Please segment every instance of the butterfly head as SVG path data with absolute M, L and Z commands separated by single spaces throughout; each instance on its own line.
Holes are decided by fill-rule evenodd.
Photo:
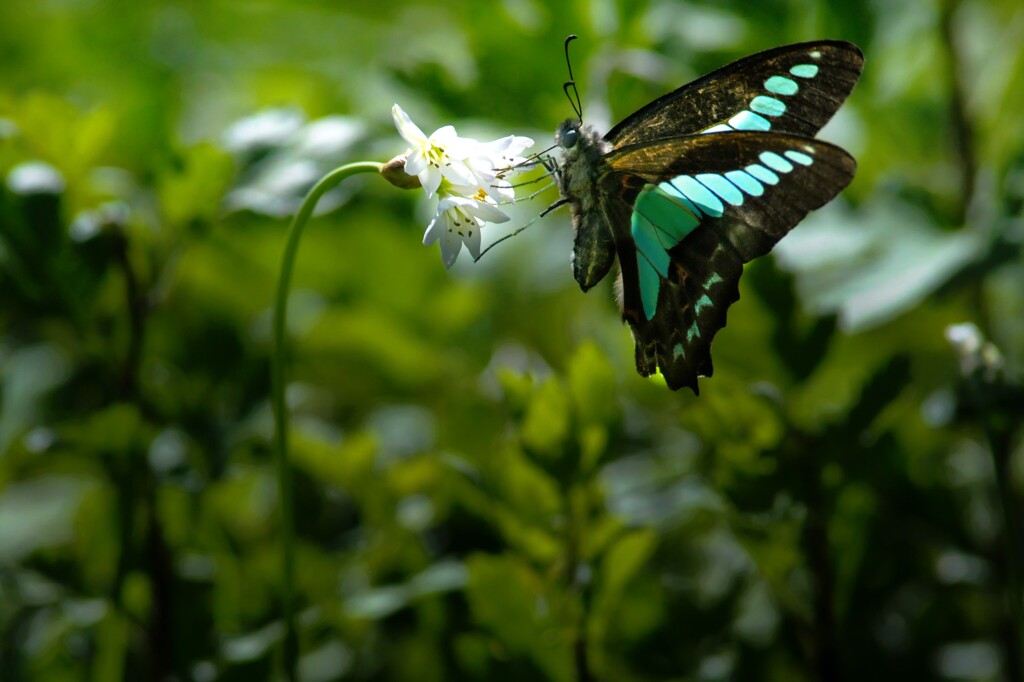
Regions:
M 575 147 L 579 140 L 580 136 L 581 122 L 575 119 L 567 119 L 556 128 L 555 142 L 564 150 L 569 150 Z

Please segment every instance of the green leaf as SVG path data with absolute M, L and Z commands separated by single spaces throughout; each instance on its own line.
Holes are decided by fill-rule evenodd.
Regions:
M 375 475 L 375 456 L 377 452 L 376 438 L 365 432 L 356 432 L 346 436 L 340 444 L 327 443 L 322 440 L 297 434 L 293 435 L 293 445 L 290 452 L 294 465 L 314 479 L 343 490 L 352 491 L 352 495 L 358 495 Z
M 801 584 L 793 580 L 804 561 L 801 551 L 801 535 L 805 526 L 796 509 L 782 518 L 735 518 L 733 526 L 735 538 L 742 546 L 762 577 L 770 587 L 774 598 L 781 603 L 786 610 L 809 621 L 812 609 L 809 597 Z
M 521 438 L 524 446 L 544 459 L 557 460 L 565 453 L 570 427 L 570 407 L 569 398 L 563 386 L 554 378 L 549 378 L 540 385 L 531 397 L 521 429 Z
M 577 420 L 583 424 L 608 424 L 617 418 L 620 411 L 616 391 L 614 371 L 607 358 L 594 343 L 588 342 L 581 345 L 570 359 L 568 370 L 568 388 Z
M 109 455 L 117 459 L 141 455 L 149 445 L 150 430 L 144 423 L 136 405 L 127 403 L 118 403 L 93 413 L 83 420 L 63 426 L 60 432 L 68 445 L 90 453 Z
M 232 159 L 226 152 L 208 144 L 201 144 L 183 149 L 178 168 L 173 172 L 162 175 L 158 189 L 160 203 L 163 215 L 168 225 L 180 229 L 194 225 L 214 223 L 223 210 L 222 202 L 234 170 Z
M 18 102 L 12 117 L 16 122 L 27 147 L 68 174 L 72 179 L 86 172 L 96 165 L 102 165 L 102 161 L 117 133 L 117 119 L 109 108 L 100 107 L 84 112 L 62 97 L 37 89 Z
M 474 508 L 481 517 L 493 523 L 511 547 L 538 562 L 550 563 L 557 560 L 561 552 L 560 540 L 556 531 L 556 525 L 564 513 L 564 505 L 559 486 L 553 478 L 512 445 L 493 453 L 485 463 L 483 480 L 479 482 L 464 482 L 459 488 L 466 502 Z
M 572 680 L 571 667 L 571 646 L 553 615 L 557 605 L 551 602 L 537 573 L 520 560 L 512 556 L 493 556 L 478 554 L 468 559 L 469 577 L 467 597 L 474 620 L 494 637 L 499 646 L 513 656 L 525 657 L 534 663 L 545 675 L 544 679 L 554 682 L 568 682 Z
M 600 562 L 598 576 L 590 618 L 589 629 L 595 642 L 603 643 L 613 625 L 622 599 L 628 585 L 642 569 L 653 554 L 658 544 L 657 534 L 651 529 L 644 529 L 630 532 L 613 544 Z
M 0 564 L 14 563 L 27 557 L 39 549 L 59 546 L 70 542 L 73 538 L 75 512 L 79 503 L 93 484 L 87 479 L 68 476 L 48 476 L 31 480 L 8 484 L 0 494 Z

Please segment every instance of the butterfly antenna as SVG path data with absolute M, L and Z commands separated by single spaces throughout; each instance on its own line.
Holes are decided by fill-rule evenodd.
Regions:
M 566 38 L 564 43 L 565 57 L 570 80 L 563 84 L 563 89 L 578 119 L 582 122 L 582 109 L 580 96 L 575 81 L 572 70 L 569 49 L 569 44 L 579 37 L 575 34 L 571 34 Z

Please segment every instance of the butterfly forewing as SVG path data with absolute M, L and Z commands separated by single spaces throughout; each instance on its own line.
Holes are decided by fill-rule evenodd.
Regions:
M 657 99 L 628 117 L 606 134 L 605 138 L 617 147 L 703 131 L 724 132 L 735 130 L 783 132 L 814 136 L 840 107 L 853 88 L 863 68 L 863 54 L 854 44 L 841 41 L 818 41 L 784 46 L 746 57 L 721 68 Z

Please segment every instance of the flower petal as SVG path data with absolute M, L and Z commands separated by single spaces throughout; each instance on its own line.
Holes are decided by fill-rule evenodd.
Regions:
M 534 140 L 531 138 L 523 136 L 513 136 L 513 139 L 503 153 L 507 156 L 518 156 L 524 152 L 525 150 L 534 145 Z
M 449 164 L 441 167 L 441 174 L 454 185 L 470 186 L 475 188 L 483 186 L 478 179 L 471 168 L 464 161 L 454 161 Z
M 464 162 L 469 169 L 474 179 L 474 183 L 469 183 L 485 189 L 491 185 L 497 177 L 497 172 L 491 159 L 477 157 L 468 159 Z
M 475 154 L 479 143 L 475 140 L 470 138 L 465 138 L 458 136 L 453 126 L 447 125 L 435 131 L 430 137 L 431 143 L 438 147 L 443 148 L 450 159 L 462 160 Z
M 535 143 L 530 137 L 510 135 L 490 142 L 481 144 L 480 149 L 481 156 L 487 157 L 495 166 L 502 167 L 509 165 L 514 161 L 521 160 L 520 154 Z
M 405 172 L 409 175 L 419 175 L 428 165 L 426 158 L 421 149 L 415 148 L 409 151 L 404 168 Z
M 498 223 L 506 222 L 510 220 L 509 216 L 490 203 L 469 198 L 461 197 L 457 197 L 459 206 L 468 214 L 487 222 Z
M 471 226 L 467 229 L 463 240 L 472 257 L 476 260 L 480 257 L 481 245 L 481 226 L 477 225 L 478 226 Z
M 434 243 L 444 232 L 444 220 L 441 212 L 439 211 L 434 217 L 428 226 L 424 234 L 422 245 L 428 246 Z
M 488 195 L 503 202 L 514 203 L 515 199 L 515 191 L 511 184 L 506 180 L 498 179 L 488 188 Z
M 461 250 L 462 244 L 462 240 L 452 232 L 446 230 L 441 240 L 441 250 L 443 262 L 446 268 L 450 269 L 454 264 Z
M 423 188 L 426 192 L 428 198 L 433 196 L 437 192 L 442 180 L 442 173 L 435 168 L 428 165 L 417 174 Z
M 450 145 L 457 143 L 459 137 L 453 125 L 446 125 L 437 129 L 429 136 L 429 140 L 433 145 L 446 148 Z
M 510 135 L 508 136 L 480 144 L 480 151 L 482 156 L 491 157 L 499 156 L 508 148 L 512 141 L 514 136 Z
M 409 144 L 418 147 L 423 145 L 427 142 L 427 138 L 420 128 L 413 123 L 405 111 L 396 103 L 392 108 L 392 113 L 394 122 L 399 133 Z

